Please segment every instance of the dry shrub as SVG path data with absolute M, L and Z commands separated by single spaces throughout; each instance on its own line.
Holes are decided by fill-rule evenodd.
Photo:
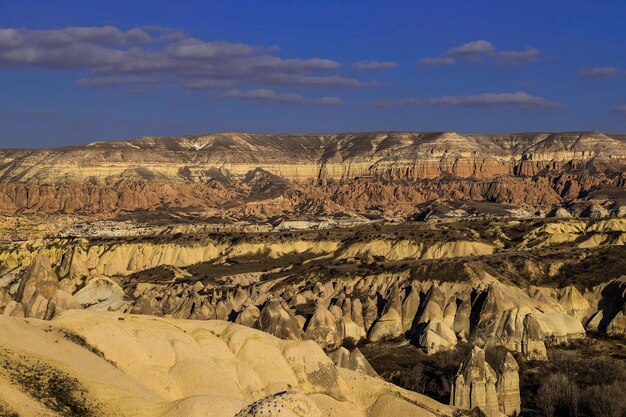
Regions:
M 626 416 L 626 383 L 614 383 L 610 385 L 600 386 L 597 385 L 585 388 L 581 395 L 581 408 L 585 414 L 591 417 L 622 417 Z

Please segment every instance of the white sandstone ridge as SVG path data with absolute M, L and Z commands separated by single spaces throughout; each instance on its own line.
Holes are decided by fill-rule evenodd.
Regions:
M 306 254 L 312 256 L 317 256 L 334 253 L 340 247 L 340 242 L 329 240 L 296 240 L 274 243 L 256 243 L 246 242 L 231 244 L 225 242 L 206 240 L 202 242 L 189 242 L 185 243 L 171 242 L 156 243 L 144 242 L 131 243 L 117 242 L 93 243 L 86 239 L 53 239 L 49 240 L 38 240 L 13 244 L 0 250 L 0 265 L 5 273 L 22 268 L 32 262 L 38 252 L 45 253 L 62 277 L 107 276 L 122 276 L 163 265 L 182 267 L 209 261 L 223 262 L 232 257 L 249 257 L 256 256 L 277 259 L 290 254 Z
M 622 218 L 613 218 L 609 219 L 596 221 L 568 220 L 546 223 L 534 229 L 525 235 L 523 241 L 519 244 L 519 248 L 538 248 L 561 244 L 573 244 L 580 248 L 589 248 L 599 246 L 611 245 L 624 246 L 626 243 L 626 219 Z
M 496 250 L 496 245 L 487 242 L 467 241 L 439 242 L 427 243 L 408 240 L 375 240 L 364 243 L 355 243 L 346 248 L 344 252 L 340 255 L 339 259 L 354 258 L 373 260 L 377 257 L 390 261 L 410 259 L 421 260 L 462 257 L 492 254 Z
M 496 248 L 494 244 L 470 240 L 428 243 L 406 240 L 383 240 L 345 245 L 335 240 L 288 240 L 280 242 L 253 242 L 245 240 L 237 243 L 206 239 L 200 242 L 191 241 L 184 243 L 174 241 L 158 243 L 144 242 L 121 242 L 113 241 L 100 243 L 79 238 L 59 238 L 38 240 L 16 243 L 0 248 L 0 274 L 17 273 L 32 262 L 38 252 L 45 253 L 61 277 L 123 276 L 163 265 L 182 267 L 209 261 L 220 263 L 227 262 L 229 258 L 262 257 L 277 259 L 290 255 L 298 255 L 308 258 L 337 254 L 339 259 L 356 258 L 372 261 L 374 257 L 383 257 L 387 260 L 422 259 L 437 259 L 492 254 Z
M 24 416 L 59 416 L 64 414 L 57 392 L 48 389 L 46 384 L 31 384 L 29 380 L 18 377 L 18 373 L 36 369 L 40 380 L 44 381 L 51 376 L 72 388 L 62 400 L 92 415 L 107 417 L 223 417 L 246 416 L 327 417 L 441 416 L 451 416 L 455 409 L 419 394 L 405 390 L 365 374 L 336 367 L 316 343 L 309 341 L 286 341 L 256 330 L 224 321 L 191 321 L 87 311 L 67 311 L 51 321 L 27 320 L 0 316 L 0 352 L 4 360 L 0 375 L 0 399 L 9 411 Z

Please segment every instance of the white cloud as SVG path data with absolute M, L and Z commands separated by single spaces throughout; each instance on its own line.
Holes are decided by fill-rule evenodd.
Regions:
M 385 108 L 400 107 L 404 107 L 413 106 L 419 104 L 419 100 L 412 98 L 401 98 L 397 99 L 391 98 L 383 98 L 370 102 L 364 104 L 372 107 Z
M 439 57 L 437 58 L 422 58 L 420 61 L 421 64 L 427 66 L 450 66 L 455 64 L 455 59 L 450 57 Z
M 422 100 L 419 104 L 441 106 L 468 107 L 510 107 L 533 108 L 557 108 L 562 107 L 557 103 L 551 102 L 539 97 L 530 95 L 524 92 L 519 91 L 514 93 L 485 93 L 476 95 L 462 96 L 447 96 Z
M 249 100 L 253 100 L 288 103 L 306 103 L 307 100 L 301 95 L 293 93 L 279 93 L 269 89 L 259 89 L 244 91 L 234 89 L 228 91 L 221 95 L 222 98 L 236 98 Z
M 626 104 L 622 105 L 619 105 L 612 108 L 612 111 L 619 114 L 623 114 L 626 115 Z
M 353 67 L 360 70 L 373 71 L 383 71 L 392 69 L 397 67 L 399 65 L 393 61 L 387 61 L 365 60 L 354 62 Z
M 339 106 L 344 104 L 342 100 L 336 97 L 332 97 L 328 96 L 329 97 L 323 97 L 316 101 L 317 104 L 323 106 Z
M 607 78 L 616 75 L 618 72 L 618 68 L 610 66 L 612 67 L 595 67 L 583 69 L 580 73 L 580 76 L 586 78 Z
M 276 55 L 278 49 L 225 41 L 205 41 L 191 37 L 179 30 L 156 27 L 135 28 L 124 31 L 112 26 L 99 27 L 72 27 L 50 30 L 0 29 L 0 67 L 29 67 L 84 70 L 86 74 L 79 80 L 79 85 L 93 87 L 109 85 L 129 85 L 170 82 L 179 79 L 187 88 L 232 88 L 243 84 L 263 88 L 274 86 L 361 88 L 372 84 L 334 73 L 342 67 L 334 60 L 317 57 L 306 59 L 281 57 Z
M 490 42 L 483 40 L 476 40 L 478 41 L 469 42 L 456 47 L 451 48 L 447 51 L 446 56 L 453 57 L 459 57 L 469 59 L 481 58 L 484 55 L 490 54 L 495 52 L 495 48 Z
M 339 106 L 344 104 L 342 100 L 337 97 L 327 96 L 314 100 L 310 100 L 299 94 L 289 92 L 284 93 L 269 89 L 262 88 L 260 89 L 246 90 L 232 89 L 225 92 L 218 96 L 219 98 L 228 99 L 238 99 L 256 101 L 262 101 L 278 103 L 285 103 L 306 105 L 311 104 L 315 104 L 321 106 Z
M 523 50 L 513 50 L 499 51 L 491 42 L 484 40 L 479 40 L 470 42 L 451 48 L 441 56 L 437 57 L 421 58 L 421 64 L 427 66 L 435 66 L 454 65 L 460 60 L 479 62 L 487 60 L 493 63 L 505 65 L 519 65 L 537 61 L 540 53 L 539 49 L 530 46 Z
M 540 52 L 537 48 L 528 47 L 524 50 L 518 51 L 500 51 L 496 53 L 495 58 L 496 63 L 500 64 L 509 65 L 519 65 L 534 62 L 538 60 Z

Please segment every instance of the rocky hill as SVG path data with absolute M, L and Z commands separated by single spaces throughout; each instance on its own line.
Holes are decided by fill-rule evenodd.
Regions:
M 439 202 L 489 202 L 534 210 L 594 201 L 609 209 L 625 204 L 626 173 L 626 141 L 619 135 L 610 136 L 597 132 L 539 133 L 491 135 L 462 135 L 452 132 L 438 133 L 381 132 L 331 135 L 266 135 L 227 133 L 177 137 L 146 137 L 132 141 L 99 142 L 66 148 L 0 151 L 0 212 L 81 213 L 110 215 L 124 211 L 164 209 L 171 210 L 193 210 L 209 214 L 264 218 L 281 215 L 324 214 L 378 214 L 407 216 L 422 212 L 426 206 Z
M 87 417 L 97 416 L 198 417 L 251 416 L 319 417 L 326 416 L 381 417 L 390 415 L 452 416 L 454 408 L 358 372 L 337 367 L 314 342 L 284 341 L 259 331 L 221 321 L 187 321 L 80 311 L 69 311 L 50 322 L 16 319 L 0 315 L 0 416 Z

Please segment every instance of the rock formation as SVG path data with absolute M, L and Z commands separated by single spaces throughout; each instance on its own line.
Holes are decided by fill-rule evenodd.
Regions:
M 351 351 L 341 346 L 339 349 L 331 352 L 326 352 L 336 366 L 360 372 L 370 376 L 377 376 L 376 372 L 369 363 L 358 348 L 355 348 Z
M 467 409 L 478 407 L 487 415 L 496 416 L 501 412 L 509 416 L 516 415 L 520 412 L 519 368 L 511 353 L 507 354 L 497 373 L 491 367 L 485 359 L 485 352 L 480 348 L 475 346 L 457 372 L 451 392 L 450 404 Z
M 46 150 L 0 150 L 0 351 L 5 367 L 0 372 L 0 408 L 43 415 L 65 415 L 65 409 L 47 409 L 59 399 L 39 401 L 11 369 L 21 369 L 63 379 L 81 403 L 93 415 L 178 417 L 224 415 L 346 416 L 373 417 L 392 415 L 448 416 L 456 410 L 382 382 L 357 346 L 410 348 L 434 354 L 470 343 L 475 346 L 456 377 L 450 402 L 461 408 L 479 407 L 490 415 L 520 412 L 519 369 L 512 354 L 491 369 L 481 348 L 500 346 L 528 360 L 546 360 L 550 346 L 584 337 L 587 331 L 626 335 L 626 259 L 626 140 L 596 132 L 463 135 L 452 133 L 377 133 L 334 135 L 258 135 L 229 133 L 183 137 L 155 137 Z
M 508 352 L 498 371 L 498 378 L 496 384 L 496 390 L 498 398 L 499 410 L 509 416 L 518 415 L 521 411 L 520 385 L 519 382 L 519 367 L 513 356 Z
M 302 340 L 302 332 L 296 318 L 282 299 L 272 299 L 266 303 L 261 311 L 258 319 L 259 329 L 283 339 Z
M 476 234 L 476 224 L 460 233 L 450 223 L 413 225 L 410 232 L 396 236 L 405 226 L 392 226 L 382 234 L 368 227 L 369 238 L 357 241 L 350 230 L 288 236 L 273 232 L 245 235 L 236 239 L 225 236 L 162 236 L 157 239 L 137 238 L 52 238 L 0 245 L 0 273 L 3 277 L 0 296 L 0 311 L 6 315 L 48 318 L 68 307 L 120 311 L 182 319 L 234 321 L 288 339 L 310 338 L 331 351 L 349 341 L 356 343 L 364 339 L 376 342 L 405 336 L 429 354 L 454 348 L 460 341 L 484 345 L 502 345 L 531 359 L 545 359 L 547 346 L 583 337 L 586 329 L 615 334 L 624 332 L 623 278 L 598 277 L 600 283 L 588 289 L 570 284 L 561 288 L 545 287 L 511 283 L 511 276 L 531 276 L 534 280 L 549 279 L 567 265 L 604 257 L 608 253 L 618 253 L 626 240 L 626 219 L 588 221 L 567 219 L 540 222 L 515 237 L 514 232 L 524 223 L 501 221 L 497 227 Z M 593 245 L 568 249 L 557 263 L 550 251 L 562 251 L 565 244 L 591 241 Z M 367 259 L 387 259 L 394 272 L 387 271 Z M 270 272 L 265 268 L 263 258 L 278 266 Z M 499 272 L 487 265 L 505 261 Z M 550 255 L 543 264 L 537 261 L 545 252 Z M 353 268 L 355 272 L 343 274 L 339 268 Z M 238 268 L 248 272 L 231 273 Z
M 226 322 L 178 320 L 71 309 L 48 322 L 0 316 L 0 352 L 3 358 L 3 368 L 0 374 L 0 400 L 7 411 L 21 415 L 68 415 L 67 410 L 79 410 L 84 415 L 154 417 L 293 416 L 297 417 L 328 416 L 381 417 L 389 415 L 451 416 L 454 410 L 422 395 L 401 389 L 364 373 L 336 367 L 318 346 L 310 341 L 284 341 L 257 330 Z M 32 384 L 20 374 L 36 372 L 37 381 L 54 381 L 70 391 L 48 390 L 47 384 Z
M 181 137 L 145 137 L 134 141 L 98 142 L 83 146 L 41 150 L 0 150 L 0 214 L 15 212 L 113 214 L 121 211 L 202 208 L 206 211 L 242 217 L 253 215 L 262 219 L 288 213 L 358 213 L 373 212 L 405 216 L 414 214 L 416 204 L 458 200 L 486 201 L 547 210 L 589 197 L 589 193 L 599 187 L 624 187 L 625 142 L 598 132 L 572 132 L 498 135 L 461 135 L 454 133 L 383 132 L 339 135 L 263 135 L 228 133 Z M 617 200 L 605 199 L 571 211 L 578 215 L 594 217 L 606 215 L 618 205 Z
M 81 308 L 80 304 L 67 292 L 59 288 L 59 282 L 47 256 L 42 253 L 36 257 L 25 271 L 21 279 L 19 288 L 16 295 L 17 301 L 22 305 L 18 308 L 14 308 L 10 314 L 19 317 L 31 317 L 43 319 L 49 319 L 63 311 L 71 309 Z
M 468 342 L 481 347 L 503 346 L 521 358 L 543 360 L 552 345 L 584 337 L 587 329 L 612 334 L 624 334 L 624 309 L 623 246 L 626 241 L 626 219 L 503 219 L 400 223 L 384 222 L 324 230 L 172 234 L 168 226 L 153 236 L 49 236 L 0 244 L 0 313 L 14 317 L 35 316 L 52 321 L 28 320 L 45 328 L 77 313 L 93 319 L 109 310 L 116 310 L 114 323 L 138 320 L 150 328 L 176 320 L 176 328 L 210 350 L 213 342 L 204 339 L 206 326 L 232 344 L 237 356 L 253 356 L 260 348 L 242 350 L 239 341 L 247 330 L 257 339 L 264 339 L 255 328 L 284 339 L 284 343 L 306 343 L 324 348 L 339 373 L 353 371 L 352 382 L 377 374 L 355 345 L 368 340 L 374 349 L 397 345 L 434 354 Z M 207 394 L 198 387 L 204 380 L 194 372 L 208 373 L 212 370 L 194 359 L 171 365 L 188 346 L 179 344 L 179 338 L 142 341 L 140 352 L 123 336 L 119 348 L 145 360 L 135 374 L 155 381 L 148 389 L 161 405 L 143 414 L 179 416 L 213 412 L 207 399 L 188 399 Z M 229 367 L 223 384 L 235 393 L 232 382 L 236 373 L 241 389 L 256 393 L 228 403 L 228 412 L 254 415 L 275 406 L 287 413 L 300 406 L 310 414 L 332 415 L 337 410 L 351 416 L 349 406 L 338 396 L 320 399 L 294 388 L 272 379 L 269 369 L 276 367 L 272 357 L 253 358 L 269 365 L 253 365 L 257 377 L 249 375 L 248 365 Z M 489 370 L 485 365 L 474 380 L 479 359 L 469 360 L 455 388 L 454 404 L 477 405 L 511 414 L 520 408 L 515 364 L 511 357 Z M 372 396 L 356 415 L 387 415 L 389 409 L 415 411 L 397 396 Z M 68 326 L 112 361 L 125 361 L 122 357 L 110 358 L 104 341 L 92 342 L 87 331 Z M 319 394 L 316 378 L 298 381 Z M 217 319 L 224 328 L 250 328 L 231 333 L 215 329 Z M 146 336 L 139 326 L 130 333 L 139 340 Z M 73 299 L 76 310 L 64 311 Z M 314 374 L 324 380 L 325 372 Z M 183 379 L 195 382 L 185 386 Z
M 499 409 L 497 393 L 496 389 L 497 375 L 485 360 L 485 354 L 483 350 L 478 347 L 474 347 L 470 354 L 460 368 L 456 375 L 451 393 L 450 404 L 461 408 L 470 409 L 478 407 L 488 415 L 497 415 Z
M 312 340 L 319 344 L 324 349 L 334 350 L 340 347 L 344 339 L 344 335 L 342 321 L 342 317 L 335 315 L 322 305 L 318 305 L 313 315 L 308 322 L 304 336 L 305 339 Z

